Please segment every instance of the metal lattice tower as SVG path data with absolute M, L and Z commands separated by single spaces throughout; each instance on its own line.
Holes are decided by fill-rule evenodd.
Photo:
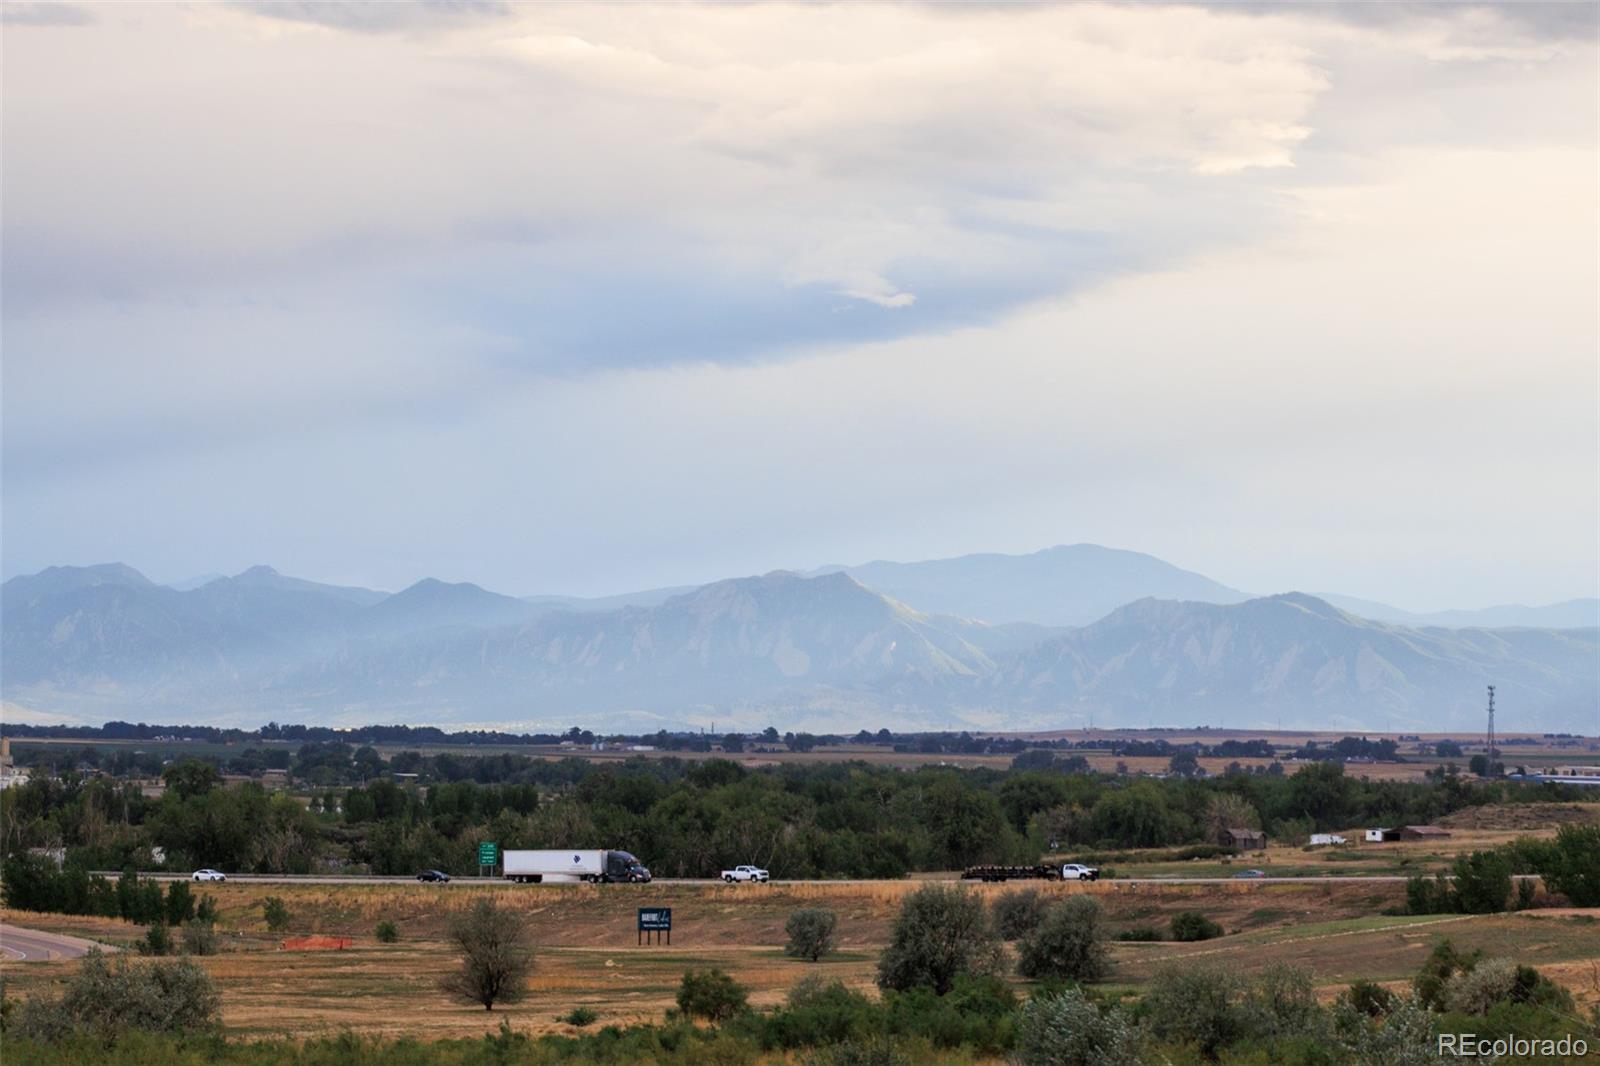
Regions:
M 1495 685 L 1487 686 L 1488 696 L 1487 741 L 1488 757 L 1492 765 L 1497 755 L 1495 737 L 1495 726 L 1494 722 L 1495 708 Z

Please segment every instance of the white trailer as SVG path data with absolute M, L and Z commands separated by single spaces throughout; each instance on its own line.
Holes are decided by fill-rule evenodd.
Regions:
M 575 849 L 571 850 L 505 850 L 502 856 L 502 877 L 519 883 L 636 882 L 651 881 L 651 873 L 630 853 L 614 850 Z

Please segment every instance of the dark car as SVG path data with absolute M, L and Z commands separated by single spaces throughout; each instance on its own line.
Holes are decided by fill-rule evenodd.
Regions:
M 450 877 L 443 872 L 435 869 L 431 869 L 420 872 L 416 875 L 419 882 L 429 882 L 444 883 L 449 881 Z
M 1258 869 L 1251 869 L 1236 873 L 1232 876 L 1236 879 L 1247 879 L 1262 878 L 1266 876 L 1264 872 Z

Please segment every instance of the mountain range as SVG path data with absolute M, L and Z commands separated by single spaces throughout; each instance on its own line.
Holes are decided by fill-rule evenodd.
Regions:
M 1592 732 L 1600 700 L 1600 639 L 1594 600 L 1543 608 L 1493 608 L 1481 616 L 1577 620 L 1585 625 L 1445 626 L 1375 616 L 1399 609 L 1301 593 L 1254 597 L 1146 555 L 1076 544 L 1022 556 L 982 555 L 909 564 L 883 562 L 735 579 L 596 600 L 506 596 L 472 585 L 426 579 L 394 594 L 292 578 L 262 566 L 183 590 L 153 583 L 127 566 L 56 567 L 0 585 L 0 694 L 15 708 L 91 721 L 116 718 L 255 723 L 266 721 L 569 724 L 628 731 L 719 724 L 853 732 L 861 727 L 1005 729 L 1162 724 L 1433 730 L 1477 727 L 1486 684 L 1494 683 L 1505 729 Z

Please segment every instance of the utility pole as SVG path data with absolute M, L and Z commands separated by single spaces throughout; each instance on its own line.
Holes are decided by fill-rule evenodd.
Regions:
M 1491 774 L 1493 771 L 1493 764 L 1497 755 L 1495 736 L 1495 686 L 1490 684 L 1487 688 L 1488 696 L 1487 721 L 1487 743 L 1489 766 Z

